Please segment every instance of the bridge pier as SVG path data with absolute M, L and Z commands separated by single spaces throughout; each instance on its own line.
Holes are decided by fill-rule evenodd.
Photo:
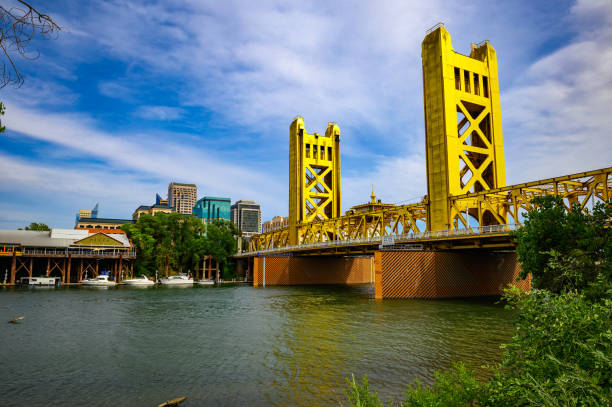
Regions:
M 374 265 L 372 256 L 354 257 L 300 257 L 278 256 L 253 257 L 253 287 L 267 285 L 299 285 L 366 284 L 373 283 Z
M 480 251 L 458 252 L 428 251 L 377 251 L 374 256 L 375 274 L 375 298 L 380 299 L 403 298 L 442 298 L 488 296 L 500 295 L 508 285 L 513 284 L 524 290 L 529 290 L 531 283 L 530 277 L 524 280 L 516 281 L 520 272 L 520 266 L 515 253 L 509 252 Z

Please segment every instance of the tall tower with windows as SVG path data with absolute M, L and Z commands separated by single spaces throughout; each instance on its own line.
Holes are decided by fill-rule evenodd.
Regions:
M 297 116 L 290 125 L 289 166 L 289 244 L 299 244 L 298 225 L 318 220 L 333 218 L 341 215 L 340 174 L 340 128 L 334 123 L 329 123 L 325 135 L 321 136 L 317 133 L 310 134 L 305 131 L 304 119 Z
M 428 32 L 422 43 L 422 55 L 425 119 L 428 199 L 428 230 L 445 230 L 457 225 L 457 217 L 463 217 L 462 213 L 473 216 L 477 211 L 471 202 L 467 208 L 450 208 L 448 197 L 498 188 L 506 185 L 505 167 L 496 51 L 487 41 L 472 45 L 469 57 L 453 51 L 450 34 L 441 23 Z M 480 226 L 495 224 L 506 217 L 501 208 L 489 208 L 484 214 Z

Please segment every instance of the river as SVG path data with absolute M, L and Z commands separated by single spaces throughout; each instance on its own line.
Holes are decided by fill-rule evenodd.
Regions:
M 431 384 L 434 370 L 448 368 L 453 361 L 469 362 L 485 375 L 480 366 L 497 362 L 501 358 L 500 344 L 508 341 L 512 333 L 511 314 L 492 300 L 373 300 L 372 287 L 266 287 L 228 286 L 222 287 L 89 289 L 80 287 L 46 289 L 0 288 L 0 406 L 155 406 L 166 400 L 181 396 L 189 397 L 181 406 L 286 406 L 345 405 L 346 377 L 368 375 L 372 387 L 386 400 L 391 397 L 399 401 L 406 386 L 415 379 Z M 25 316 L 19 324 L 8 324 L 9 319 Z

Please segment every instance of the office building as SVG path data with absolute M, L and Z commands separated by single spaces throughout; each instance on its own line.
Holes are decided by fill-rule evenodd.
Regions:
M 212 197 L 205 197 L 200 199 L 193 208 L 193 214 L 207 224 L 211 224 L 215 220 L 231 221 L 231 217 L 230 213 L 231 209 L 231 202 L 230 198 Z
M 231 206 L 231 220 L 242 232 L 242 236 L 248 238 L 256 234 L 261 233 L 262 225 L 260 206 L 253 201 L 245 200 L 240 200 Z
M 76 214 L 75 225 L 78 223 L 81 218 L 90 218 L 94 219 L 98 217 L 99 207 L 99 201 L 94 207 L 93 209 L 89 210 L 80 210 L 78 214 Z
M 171 182 L 168 188 L 168 205 L 173 208 L 176 212 L 188 215 L 191 215 L 194 207 L 197 201 L 197 188 L 195 184 L 186 184 Z
M 164 199 L 158 194 L 156 194 L 155 206 L 156 205 L 164 205 L 168 206 L 168 198 Z
M 142 214 L 147 214 L 153 216 L 157 213 L 171 213 L 175 210 L 167 205 L 156 204 L 151 206 L 143 205 L 139 206 L 134 212 L 132 216 L 133 221 L 136 222 Z
M 276 230 L 282 229 L 283 228 L 288 227 L 288 217 L 279 216 L 275 216 L 270 220 L 263 223 L 263 232 L 266 233 Z
M 102 218 L 80 218 L 77 222 L 75 229 L 90 229 L 115 230 L 120 229 L 122 225 L 128 223 L 132 223 L 131 220 L 118 219 Z

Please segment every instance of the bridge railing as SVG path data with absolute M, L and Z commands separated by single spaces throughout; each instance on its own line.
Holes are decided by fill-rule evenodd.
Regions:
M 493 234 L 504 234 L 518 229 L 522 224 L 506 224 L 502 225 L 493 225 L 462 229 L 456 229 L 403 234 L 399 235 L 371 236 L 370 237 L 328 241 L 295 245 L 268 249 L 251 252 L 242 252 L 237 256 L 260 255 L 287 252 L 306 250 L 310 249 L 352 246 L 379 244 L 384 245 L 383 238 L 390 237 L 394 238 L 387 243 L 390 245 L 401 242 L 415 242 L 423 240 L 451 238 L 456 237 L 464 237 Z

